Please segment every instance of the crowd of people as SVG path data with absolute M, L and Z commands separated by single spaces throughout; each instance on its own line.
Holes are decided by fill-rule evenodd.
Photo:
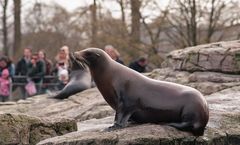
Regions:
M 56 90 L 61 90 L 65 85 L 68 82 L 70 69 L 69 68 L 69 59 L 68 55 L 69 53 L 69 49 L 67 46 L 63 46 L 59 51 L 55 59 L 54 64 L 51 60 L 47 59 L 46 54 L 43 50 L 39 50 L 37 53 L 33 53 L 31 48 L 24 48 L 22 58 L 15 64 L 6 56 L 0 56 L 0 101 L 5 102 L 3 101 L 8 101 L 10 94 L 10 86 L 13 81 L 12 91 L 20 88 L 22 99 L 26 99 L 29 96 L 46 92 L 48 87 L 44 84 L 50 83 L 53 79 L 56 85 L 53 85 L 52 88 Z M 48 81 L 43 79 L 47 76 L 52 76 Z
M 68 83 L 70 71 L 69 64 L 69 49 L 67 46 L 63 46 L 59 50 L 54 62 L 47 58 L 44 50 L 40 50 L 36 53 L 33 53 L 31 48 L 24 48 L 22 58 L 15 64 L 6 56 L 0 56 L 0 101 L 4 102 L 9 100 L 10 93 L 18 88 L 19 88 L 21 93 L 22 99 L 25 99 L 30 96 L 47 92 L 50 87 L 46 84 L 50 84 L 54 79 L 54 84 L 51 88 L 55 90 L 61 90 Z M 145 72 L 147 64 L 147 58 L 141 56 L 140 58 L 130 63 L 129 67 L 141 73 Z M 120 53 L 111 45 L 106 45 L 104 49 L 105 51 L 112 59 L 121 64 L 124 65 L 123 61 L 120 57 Z M 44 79 L 48 75 L 50 79 Z M 11 82 L 13 84 L 10 88 Z

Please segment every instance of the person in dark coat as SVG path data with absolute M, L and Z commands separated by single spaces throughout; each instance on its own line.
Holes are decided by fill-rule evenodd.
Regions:
M 16 75 L 26 76 L 28 72 L 28 67 L 30 63 L 31 65 L 31 58 L 32 52 L 30 48 L 24 48 L 24 53 L 22 58 L 17 62 L 16 69 Z
M 38 58 L 38 54 L 33 54 L 35 55 L 32 55 L 31 59 L 31 63 L 28 67 L 28 72 L 27 74 L 28 78 L 36 84 L 37 88 L 37 93 L 40 93 L 41 91 L 41 85 L 44 77 L 46 73 L 46 66 L 44 60 Z
M 138 72 L 142 73 L 146 72 L 147 60 L 148 59 L 144 57 L 140 57 L 140 58 L 135 61 L 134 61 L 129 64 L 129 68 L 130 68 Z
M 26 95 L 25 86 L 24 84 L 27 84 L 27 80 L 26 77 L 28 73 L 29 66 L 31 63 L 31 58 L 32 52 L 31 48 L 24 48 L 23 57 L 17 62 L 16 66 L 15 75 L 17 76 L 21 76 L 26 78 L 16 79 L 15 77 L 14 81 L 13 79 L 14 83 L 21 83 L 21 85 L 15 86 L 13 86 L 13 90 L 14 90 L 18 87 L 20 87 L 20 88 L 22 95 L 22 99 L 26 99 Z

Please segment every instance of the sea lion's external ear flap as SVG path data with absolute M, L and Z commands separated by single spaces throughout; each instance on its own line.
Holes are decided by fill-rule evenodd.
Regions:
M 101 55 L 98 53 L 95 54 L 99 57 Z

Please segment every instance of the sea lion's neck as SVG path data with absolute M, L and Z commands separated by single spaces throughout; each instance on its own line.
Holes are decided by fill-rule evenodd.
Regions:
M 115 67 L 112 67 L 111 62 L 110 60 L 110 63 L 104 63 L 104 66 L 100 67 L 102 68 L 91 69 L 91 74 L 95 82 L 97 87 L 101 93 L 104 98 L 113 109 L 116 109 L 116 105 L 117 99 L 115 92 L 115 90 L 113 84 L 113 72 L 115 71 L 111 70 Z
M 90 71 L 93 78 L 96 84 L 97 83 L 103 81 L 101 80 L 105 80 L 105 79 L 110 77 L 111 73 L 110 74 L 109 69 L 111 69 L 111 60 L 102 60 L 104 61 L 100 62 L 97 64 L 90 67 Z

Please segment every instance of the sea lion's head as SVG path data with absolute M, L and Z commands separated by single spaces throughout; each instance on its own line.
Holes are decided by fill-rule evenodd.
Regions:
M 77 70 L 84 70 L 85 69 L 85 65 L 84 67 L 83 63 L 81 63 L 77 60 L 76 59 L 74 56 L 74 53 L 70 53 L 69 56 L 69 66 L 72 71 Z
M 83 64 L 83 65 L 85 64 L 89 66 L 91 69 L 91 67 L 102 66 L 101 64 L 106 64 L 103 62 L 107 62 L 109 59 L 110 58 L 106 52 L 98 48 L 89 48 L 85 49 L 81 51 L 74 52 L 74 54 L 73 55 L 78 62 Z

